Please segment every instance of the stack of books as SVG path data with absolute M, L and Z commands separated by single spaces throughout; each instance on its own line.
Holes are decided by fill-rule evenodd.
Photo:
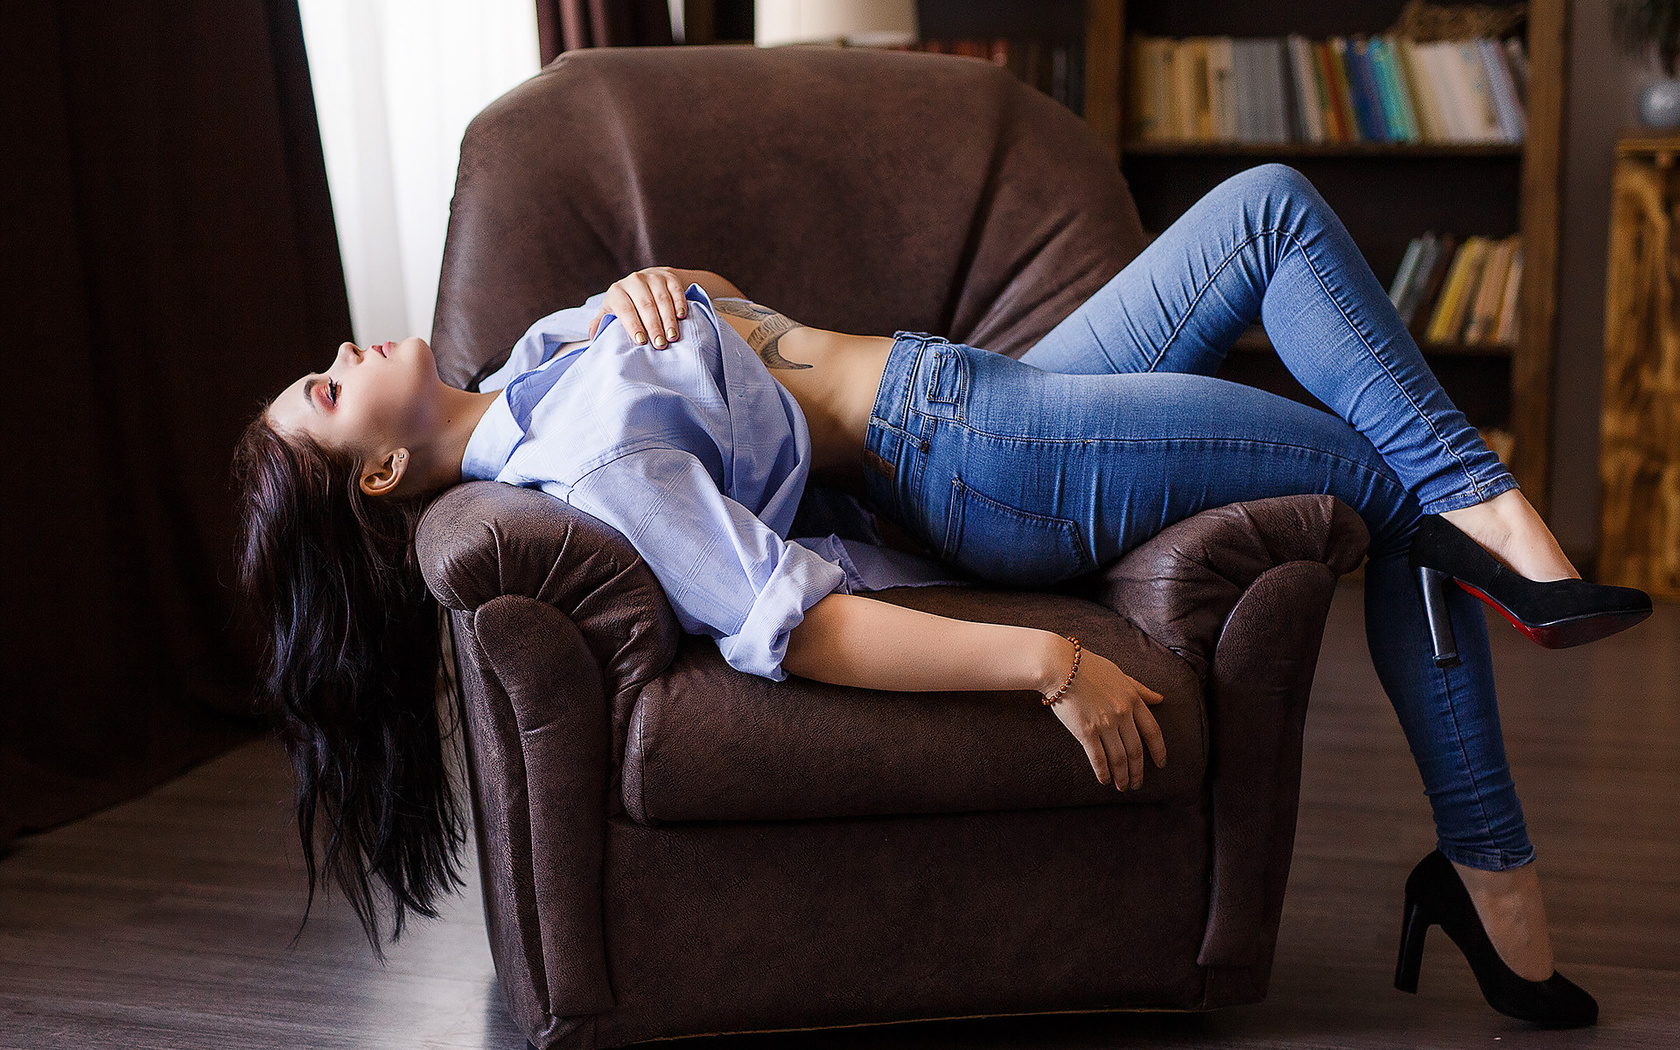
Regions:
M 1524 139 L 1527 62 L 1521 38 L 1479 38 L 1421 43 L 1392 35 L 1337 37 L 1312 42 L 1300 34 L 1261 38 L 1206 36 L 1179 39 L 1132 34 L 1127 45 L 1127 137 L 1134 141 L 1362 143 L 1518 143 Z
M 1410 242 L 1388 293 L 1397 311 L 1419 342 L 1511 346 L 1517 342 L 1517 304 L 1522 271 L 1522 251 L 1518 234 L 1502 238 L 1474 235 L 1460 240 L 1451 233 L 1438 235 L 1432 230 Z
M 925 39 L 890 49 L 942 53 L 977 58 L 1005 67 L 1023 82 L 1036 88 L 1077 113 L 1082 114 L 1084 79 L 1084 47 L 1080 41 L 1059 42 L 1050 40 L 995 37 L 980 39 Z

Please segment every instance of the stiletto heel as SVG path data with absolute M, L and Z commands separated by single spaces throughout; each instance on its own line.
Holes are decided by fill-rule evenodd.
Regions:
M 1499 611 L 1530 639 L 1547 648 L 1563 648 L 1583 644 L 1617 633 L 1651 616 L 1653 609 L 1649 595 L 1635 588 L 1595 584 L 1574 578 L 1536 582 L 1510 570 L 1466 534 L 1439 515 L 1423 515 L 1408 557 L 1411 567 L 1418 572 L 1439 666 L 1444 666 L 1440 635 L 1436 631 L 1436 607 L 1432 604 L 1431 583 L 1424 570 L 1455 579 L 1459 586 Z M 1434 598 L 1450 641 L 1444 596 L 1437 587 Z
M 1502 1014 L 1551 1028 L 1569 1028 L 1595 1024 L 1599 1012 L 1595 998 L 1555 970 L 1545 981 L 1529 981 L 1513 972 L 1498 955 L 1455 868 L 1437 849 L 1420 861 L 1407 879 L 1401 943 L 1394 986 L 1402 991 L 1415 993 L 1428 926 L 1437 924 L 1462 951 L 1488 1004 Z
M 1415 570 L 1422 595 L 1436 666 L 1443 667 L 1457 666 L 1460 662 L 1443 587 L 1452 576 L 1439 570 L 1425 566 L 1417 566 Z
M 1420 904 L 1409 899 L 1406 903 L 1402 927 L 1401 944 L 1396 968 L 1395 985 L 1396 989 L 1413 994 L 1417 992 L 1418 982 L 1424 946 L 1429 923 Z

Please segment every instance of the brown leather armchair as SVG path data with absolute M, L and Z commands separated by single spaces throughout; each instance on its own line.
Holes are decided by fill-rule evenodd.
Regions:
M 792 677 L 778 683 L 729 668 L 711 639 L 682 633 L 654 576 L 619 532 L 541 492 L 480 481 L 448 489 L 424 515 L 417 543 L 430 587 L 450 611 L 463 681 L 468 768 L 491 951 L 512 1011 L 535 1046 L 590 1048 L 671 1036 L 1044 1011 L 1219 1007 L 1265 996 L 1293 844 L 1304 715 L 1334 581 L 1364 557 L 1367 531 L 1351 509 L 1329 497 L 1286 497 L 1224 507 L 1187 518 L 1103 569 L 1049 591 L 934 586 L 874 592 L 871 597 L 949 616 L 1069 632 L 1167 697 L 1157 709 L 1170 757 L 1135 793 L 1100 786 L 1077 742 L 1031 692 L 874 692 Z M 1131 259 L 1145 243 L 1133 202 L 1111 159 L 1079 119 L 993 65 L 952 56 L 830 48 L 718 46 L 572 50 L 480 113 L 464 137 L 433 340 L 444 378 L 466 387 L 497 364 L 533 320 L 653 263 L 711 269 L 806 324 L 862 334 L 926 331 L 1017 357 Z

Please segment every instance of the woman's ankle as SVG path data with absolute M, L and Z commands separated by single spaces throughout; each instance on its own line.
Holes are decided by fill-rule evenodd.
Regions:
M 1533 863 L 1504 871 L 1487 871 L 1465 867 L 1454 862 L 1454 866 L 1471 897 L 1483 926 L 1501 958 L 1518 976 L 1528 980 L 1543 981 L 1556 969 L 1537 871 Z
M 1442 516 L 1485 548 L 1502 564 L 1530 580 L 1542 582 L 1580 576 L 1540 517 L 1519 490 L 1511 489 L 1489 500 L 1463 508 L 1442 512 Z

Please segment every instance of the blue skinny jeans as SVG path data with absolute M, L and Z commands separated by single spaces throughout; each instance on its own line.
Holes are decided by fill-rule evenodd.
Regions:
M 1455 586 L 1446 592 L 1462 663 L 1436 668 L 1422 602 L 1406 558 L 1421 515 L 1480 504 L 1518 484 L 1447 397 L 1343 224 L 1304 176 L 1275 162 L 1250 168 L 1217 185 L 1019 360 L 921 333 L 897 332 L 866 434 L 865 501 L 909 530 L 942 559 L 990 581 L 1018 586 L 1049 585 L 1105 565 L 1178 520 L 1210 507 L 1285 494 L 1328 492 L 1358 511 L 1371 533 L 1364 593 L 1368 650 L 1420 770 L 1443 855 L 1468 867 L 1503 871 L 1534 859 L 1503 745 L 1486 625 L 1479 600 Z M 1291 374 L 1336 415 L 1214 375 L 1229 346 L 1257 314 Z

